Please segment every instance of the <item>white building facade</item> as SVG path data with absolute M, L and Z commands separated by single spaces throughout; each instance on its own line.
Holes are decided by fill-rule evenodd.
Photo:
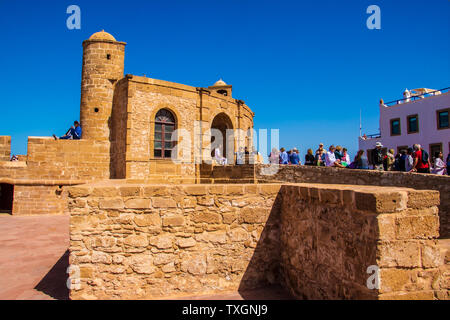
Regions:
M 406 149 L 414 144 L 419 143 L 433 158 L 436 151 L 443 152 L 445 160 L 450 151 L 450 127 L 449 123 L 450 105 L 450 92 L 448 87 L 428 94 L 418 95 L 411 97 L 386 103 L 381 102 L 380 107 L 379 134 L 359 137 L 359 149 L 363 150 L 370 156 L 370 150 L 375 148 L 376 142 L 381 142 L 385 150 L 393 148 L 396 153 L 402 149 Z

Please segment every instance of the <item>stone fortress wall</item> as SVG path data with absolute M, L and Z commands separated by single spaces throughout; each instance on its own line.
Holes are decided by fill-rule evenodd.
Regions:
M 413 189 L 309 184 L 275 184 L 145 185 L 122 182 L 69 187 L 69 204 L 71 216 L 70 262 L 74 272 L 80 277 L 79 286 L 71 290 L 71 299 L 125 299 L 162 298 L 252 289 L 271 284 L 281 284 L 297 298 L 321 299 L 448 299 L 449 280 L 445 273 L 443 259 L 435 240 L 439 234 L 439 221 L 436 207 L 439 203 L 439 193 L 435 191 L 417 191 Z M 380 289 L 368 289 L 367 284 L 369 266 L 378 266 Z
M 390 171 L 391 172 L 380 172 L 373 170 L 357 170 L 310 166 L 298 166 L 282 165 L 270 168 L 270 165 L 247 165 L 238 166 L 206 166 L 202 173 L 201 181 L 205 183 L 240 183 L 244 182 L 267 183 L 282 183 L 286 182 L 295 183 L 311 183 L 332 184 L 357 185 L 403 187 L 408 187 L 420 190 L 437 190 L 440 194 L 439 214 L 440 220 L 440 230 L 441 238 L 450 238 L 450 177 L 430 174 L 407 173 Z

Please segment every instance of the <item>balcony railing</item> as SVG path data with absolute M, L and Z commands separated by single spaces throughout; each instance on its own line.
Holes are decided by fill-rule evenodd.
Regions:
M 360 137 L 364 140 L 377 138 L 381 138 L 381 134 L 379 133 L 375 133 L 377 134 L 371 134 L 363 136 Z
M 388 102 L 383 103 L 387 106 L 391 106 L 409 102 L 421 99 L 432 96 L 435 96 L 435 93 L 440 92 L 442 93 L 449 92 L 450 87 L 446 87 L 448 88 L 445 88 L 437 90 L 427 93 L 420 95 L 411 96 L 410 98 L 406 98 L 397 100 L 395 100 Z

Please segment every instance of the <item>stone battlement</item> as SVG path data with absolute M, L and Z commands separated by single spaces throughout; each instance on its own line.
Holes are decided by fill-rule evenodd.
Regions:
M 271 284 L 281 284 L 297 298 L 322 299 L 335 299 L 432 298 L 448 299 L 448 288 L 441 270 L 443 261 L 436 244 L 439 228 L 437 209 L 440 194 L 436 191 L 418 191 L 410 189 L 357 186 L 298 184 L 198 185 L 159 185 L 131 184 L 123 182 L 116 185 L 105 183 L 70 187 L 68 191 L 71 223 L 70 264 L 80 275 L 80 287 L 71 290 L 71 299 L 145 299 L 245 290 Z M 378 266 L 381 284 L 378 290 L 367 288 L 367 268 L 372 265 Z

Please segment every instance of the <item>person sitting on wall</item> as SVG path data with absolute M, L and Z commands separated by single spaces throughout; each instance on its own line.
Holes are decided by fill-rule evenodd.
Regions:
M 344 167 L 348 167 L 351 164 L 350 159 L 350 154 L 349 156 L 347 148 L 343 148 L 342 150 L 342 154 L 341 163 Z
M 335 158 L 338 160 L 343 161 L 342 158 L 342 147 L 338 145 L 339 146 L 336 146 L 335 150 L 334 154 L 335 152 Z
M 318 150 L 317 150 L 315 157 L 315 160 L 314 165 L 319 166 L 325 166 L 326 157 L 325 155 L 325 151 L 322 149 Z
M 80 140 L 82 135 L 82 130 L 80 125 L 78 121 L 74 121 L 74 126 L 73 126 L 67 131 L 65 135 L 59 138 L 60 139 L 67 139 Z M 57 140 L 59 139 L 57 137 L 54 133 L 53 135 L 54 139 Z
M 326 153 L 325 158 L 325 163 L 327 167 L 338 167 L 343 168 L 345 167 L 341 164 L 341 160 L 337 159 L 336 158 L 335 153 L 336 149 L 333 144 L 329 147 L 329 151 Z

